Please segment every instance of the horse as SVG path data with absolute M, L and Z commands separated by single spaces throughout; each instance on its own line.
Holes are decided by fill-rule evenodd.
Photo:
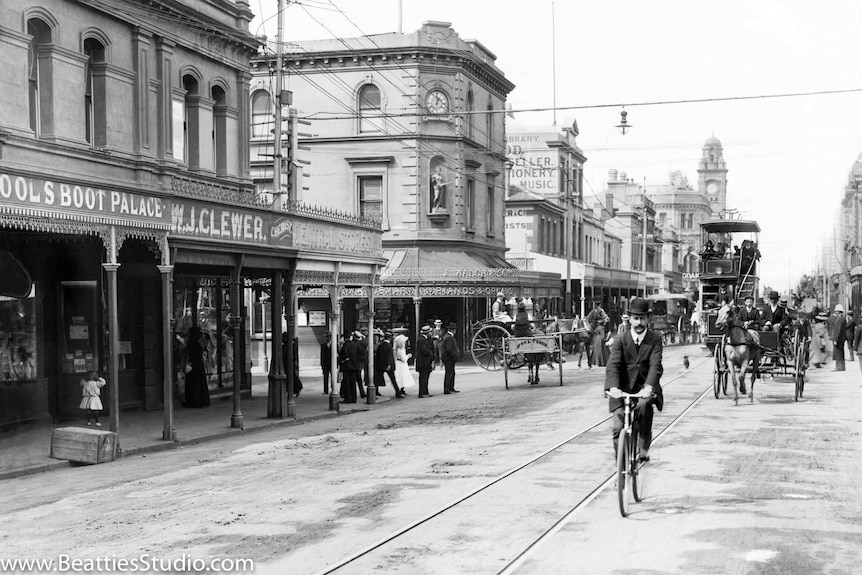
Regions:
M 573 322 L 571 331 L 564 333 L 562 340 L 563 349 L 568 354 L 573 354 L 578 353 L 578 367 L 580 368 L 584 354 L 586 354 L 588 366 L 591 368 L 593 363 L 591 345 L 593 335 L 591 326 L 585 319 L 576 319 L 574 320 L 568 320 Z
M 749 331 L 738 325 L 734 325 L 735 309 L 726 302 L 719 309 L 715 324 L 716 328 L 724 332 L 726 337 L 724 349 L 726 368 L 732 375 L 734 391 L 734 404 L 738 405 L 739 392 L 745 394 L 745 374 L 751 365 L 751 384 L 749 392 L 749 400 L 753 404 L 753 394 L 755 381 L 758 376 L 758 368 L 761 357 L 759 338 L 756 332 Z

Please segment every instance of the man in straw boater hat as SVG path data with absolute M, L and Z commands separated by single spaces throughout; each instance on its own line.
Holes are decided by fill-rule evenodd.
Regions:
M 647 328 L 650 312 L 648 299 L 634 298 L 629 307 L 630 330 L 617 337 L 612 345 L 606 369 L 605 389 L 609 397 L 609 410 L 613 415 L 613 424 L 612 437 L 616 456 L 619 435 L 624 423 L 624 410 L 620 392 L 638 393 L 641 397 L 636 406 L 641 423 L 641 432 L 639 436 L 641 458 L 649 461 L 649 451 L 652 435 L 653 405 L 661 411 L 663 404 L 663 398 L 660 379 L 663 372 L 662 359 L 663 348 L 661 335 Z

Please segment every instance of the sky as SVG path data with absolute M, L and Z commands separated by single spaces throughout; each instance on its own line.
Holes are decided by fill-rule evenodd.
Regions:
M 862 21 L 862 3 L 855 0 L 708 0 L 612 0 L 533 0 L 527 3 L 504 0 L 304 0 L 287 4 L 284 21 L 284 41 L 350 37 L 398 31 L 413 33 L 427 20 L 448 21 L 463 40 L 476 39 L 497 56 L 496 64 L 516 87 L 507 97 L 519 125 L 564 127 L 577 120 L 580 133 L 576 141 L 585 154 L 585 192 L 603 196 L 609 168 L 626 172 L 635 182 L 666 183 L 670 171 L 681 170 L 696 187 L 697 167 L 705 140 L 713 135 L 721 141 L 728 170 L 728 206 L 759 222 L 762 259 L 761 284 L 785 291 L 795 287 L 802 274 L 812 273 L 823 258 L 823 244 L 833 244 L 838 212 L 850 170 L 862 151 L 862 69 L 854 57 L 859 52 L 858 28 L 850 23 Z M 277 0 L 248 0 L 256 16 L 249 31 L 277 38 Z M 624 103 L 632 129 L 624 137 L 616 129 Z M 811 93 L 815 95 L 768 98 L 763 96 Z M 857 90 L 836 95 L 823 92 Z

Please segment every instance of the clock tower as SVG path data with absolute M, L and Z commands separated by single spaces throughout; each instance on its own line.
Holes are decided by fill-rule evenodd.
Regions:
M 714 216 L 718 216 L 727 206 L 727 170 L 723 154 L 721 142 L 714 136 L 707 139 L 703 147 L 703 155 L 699 163 L 698 171 L 698 191 L 707 197 Z

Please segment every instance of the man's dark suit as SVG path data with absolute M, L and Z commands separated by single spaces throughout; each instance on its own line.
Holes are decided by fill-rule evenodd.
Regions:
M 360 378 L 360 374 L 365 365 L 364 349 L 358 342 L 351 338 L 344 343 L 342 352 L 344 356 L 344 403 L 357 403 L 357 388 L 361 388 L 362 383 Z
M 444 393 L 451 393 L 458 391 L 454 389 L 455 383 L 455 364 L 460 357 L 457 341 L 452 332 L 448 330 L 443 336 L 440 347 L 440 357 L 445 369 L 444 380 Z
M 661 411 L 663 404 L 663 396 L 660 381 L 663 372 L 662 359 L 663 348 L 661 336 L 652 330 L 646 329 L 640 347 L 636 346 L 630 330 L 614 340 L 606 368 L 605 391 L 615 386 L 626 393 L 637 393 L 646 385 L 652 386 L 655 397 L 651 400 L 639 400 L 637 407 L 642 427 L 641 431 L 642 449 L 648 450 L 651 442 L 652 432 L 653 405 Z M 619 398 L 609 398 L 609 411 L 614 413 L 613 443 L 616 451 L 619 434 L 623 426 L 623 400 Z
M 393 349 L 391 344 L 387 339 L 383 339 L 378 343 L 374 356 L 374 383 L 378 390 L 385 386 L 385 382 L 384 377 L 386 373 L 394 373 Z M 396 398 L 401 396 L 400 390 L 394 378 L 391 376 Z
M 783 325 L 787 318 L 786 315 L 786 308 L 785 308 L 778 304 L 774 310 L 768 305 L 762 310 L 761 321 L 764 326 L 768 322 L 772 323 L 771 331 L 777 331 L 779 326 Z
M 741 308 L 737 317 L 738 326 L 757 331 L 761 329 L 761 313 L 756 307 L 752 307 L 750 313 L 745 307 Z M 744 326 L 746 322 L 751 322 L 748 326 Z
M 431 371 L 432 371 L 435 358 L 435 352 L 434 347 L 429 335 L 421 334 L 418 341 L 416 359 L 416 369 L 419 374 L 419 397 L 429 396 L 428 384 Z

